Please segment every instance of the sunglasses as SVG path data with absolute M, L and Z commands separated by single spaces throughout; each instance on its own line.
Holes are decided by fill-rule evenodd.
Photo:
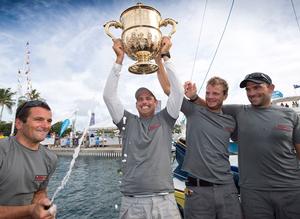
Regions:
M 50 110 L 50 108 L 47 103 L 39 100 L 31 100 L 33 101 L 28 101 L 24 103 L 19 106 L 16 112 L 16 118 L 20 118 L 18 117 L 26 110 L 24 109 L 35 107 L 42 107 Z
M 251 80 L 251 79 L 264 81 L 265 82 L 269 84 L 272 84 L 272 81 L 270 77 L 262 73 L 260 73 L 256 72 L 258 73 L 253 73 L 246 75 L 245 79 L 243 80 Z

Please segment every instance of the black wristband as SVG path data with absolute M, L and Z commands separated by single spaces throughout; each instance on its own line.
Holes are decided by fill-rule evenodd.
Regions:
M 166 57 L 171 58 L 169 50 L 168 52 L 164 53 L 161 54 L 161 58 L 163 58 L 164 56 L 168 56 Z
M 199 97 L 196 93 L 196 97 L 195 98 L 188 100 L 191 102 L 195 102 Z

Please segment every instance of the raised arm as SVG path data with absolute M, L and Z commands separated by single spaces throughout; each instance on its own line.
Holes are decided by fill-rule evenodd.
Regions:
M 170 92 L 169 97 L 167 103 L 167 110 L 170 115 L 174 118 L 176 119 L 178 118 L 183 99 L 184 95 L 183 88 L 178 79 L 175 73 L 175 70 L 173 65 L 170 60 L 169 60 L 165 62 L 165 66 L 167 73 L 168 71 L 168 76 L 170 84 Z
M 171 48 L 172 44 L 169 38 L 167 37 L 163 37 L 162 42 L 162 46 L 161 51 L 157 58 L 155 60 L 159 67 L 159 69 L 157 73 L 158 77 L 158 79 L 164 91 L 169 97 L 167 103 L 167 110 L 170 115 L 174 118 L 176 119 L 178 117 L 182 102 L 183 98 L 183 89 L 176 75 L 174 66 L 173 65 L 169 59 L 168 56 L 163 56 L 164 64 L 163 66 L 163 63 L 162 65 L 161 54 L 165 54 L 168 53 L 170 48 Z
M 103 98 L 105 103 L 114 122 L 117 123 L 121 120 L 124 113 L 124 107 L 117 94 L 118 83 L 123 60 L 124 58 L 124 52 L 121 40 L 117 39 L 118 40 L 114 40 L 113 49 L 116 54 L 116 62 L 115 62 L 109 75 L 106 82 L 103 93 Z
M 165 55 L 162 59 L 160 53 L 155 59 L 155 61 L 159 68 L 157 72 L 157 76 L 161 86 L 165 94 L 169 96 L 170 92 L 170 85 L 167 74 L 165 70 L 165 68 L 163 64 L 162 60 L 167 61 L 169 58 L 166 56 Z
M 206 106 L 206 101 L 198 96 L 197 91 L 197 89 L 196 84 L 190 81 L 186 81 L 184 85 L 184 88 L 185 96 L 188 97 L 190 101 L 195 103 L 199 105 Z

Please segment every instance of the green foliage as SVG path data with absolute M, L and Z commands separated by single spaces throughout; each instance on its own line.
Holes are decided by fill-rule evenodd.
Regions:
M 5 107 L 6 107 L 11 114 L 12 110 L 12 107 L 15 103 L 14 99 L 13 101 L 13 97 L 15 94 L 15 92 L 13 92 L 12 93 L 11 88 L 4 89 L 6 88 L 0 88 L 0 105 L 1 109 L 0 114 L 0 122 L 2 119 L 3 111 Z
M 50 130 L 51 133 L 55 132 L 55 133 L 59 135 L 61 128 L 63 122 L 62 121 L 58 121 L 60 122 L 55 122 L 57 123 L 53 124 Z M 67 128 L 65 132 L 63 133 L 62 137 L 66 136 L 66 135 L 70 134 L 71 130 L 71 128 Z
M 181 125 L 177 124 L 175 124 L 175 125 L 172 132 L 175 133 L 180 134 L 181 132 Z
M 12 123 L 11 122 L 7 123 L 7 122 L 0 121 L 0 131 L 4 133 L 5 136 L 9 136 L 10 135 Z
M 44 101 L 46 100 L 42 98 L 40 92 L 39 93 L 36 89 L 32 89 L 30 93 L 26 93 L 25 96 L 21 96 L 19 99 L 18 106 L 19 106 L 25 102 L 28 101 L 33 100 L 37 100 Z

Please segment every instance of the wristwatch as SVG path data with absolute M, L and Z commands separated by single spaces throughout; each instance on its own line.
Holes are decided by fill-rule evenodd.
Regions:
M 163 58 L 164 56 L 168 56 L 166 57 L 171 58 L 169 50 L 168 52 L 164 53 L 161 54 L 161 58 Z
M 195 102 L 199 97 L 197 94 L 195 95 L 192 97 L 191 97 L 189 101 L 191 102 Z

